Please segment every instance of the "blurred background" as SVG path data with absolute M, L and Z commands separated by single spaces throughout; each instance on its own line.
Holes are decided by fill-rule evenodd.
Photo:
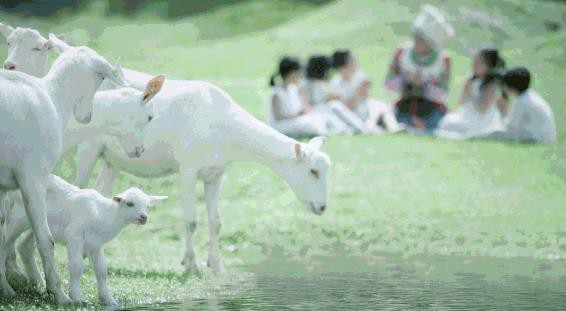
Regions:
M 552 105 L 558 129 L 558 143 L 550 145 L 519 145 L 480 141 L 460 142 L 405 135 L 330 137 L 327 149 L 334 163 L 330 177 L 330 206 L 323 217 L 314 217 L 302 209 L 287 185 L 266 168 L 252 164 L 236 164 L 230 172 L 221 195 L 223 225 L 220 242 L 227 272 L 222 278 L 205 274 L 199 278 L 182 277 L 180 264 L 184 228 L 178 203 L 177 175 L 150 180 L 122 174 L 113 189 L 117 192 L 135 184 L 150 193 L 167 195 L 171 198 L 163 209 L 156 210 L 145 228 L 131 228 L 107 247 L 111 275 L 110 284 L 120 301 L 135 304 L 175 301 L 197 306 L 235 307 L 289 305 L 301 308 L 321 306 L 322 300 L 329 306 L 372 308 L 379 303 L 394 309 L 432 309 L 462 306 L 526 309 L 560 305 L 566 288 L 566 135 L 566 98 L 563 93 L 566 74 L 566 4 L 562 1 L 538 0 L 431 0 L 454 26 L 457 37 L 446 45 L 453 58 L 448 108 L 455 108 L 463 84 L 470 74 L 474 50 L 485 44 L 497 45 L 509 66 L 527 66 L 533 74 L 532 87 Z M 411 39 L 411 25 L 423 2 L 414 0 L 309 0 L 174 1 L 116 0 L 4 1 L 0 1 L 0 23 L 37 29 L 46 37 L 49 32 L 63 33 L 72 45 L 88 45 L 113 62 L 119 56 L 124 67 L 155 74 L 163 73 L 170 78 L 207 80 L 218 85 L 255 116 L 265 121 L 269 79 L 282 55 L 295 55 L 305 59 L 315 53 L 329 54 L 337 48 L 351 48 L 360 66 L 375 83 L 370 96 L 391 103 L 397 97 L 381 87 L 397 46 Z M 199 191 L 199 227 L 196 238 L 198 258 L 206 259 L 207 243 L 206 211 Z M 58 164 L 57 173 L 71 181 L 74 177 L 73 151 Z M 89 300 L 95 302 L 94 277 L 88 270 L 85 283 Z M 38 296 L 10 302 L 16 307 L 31 308 Z M 57 256 L 61 274 L 66 275 L 64 250 L 58 249 Z M 6 46 L 0 42 L 0 59 L 6 58 Z

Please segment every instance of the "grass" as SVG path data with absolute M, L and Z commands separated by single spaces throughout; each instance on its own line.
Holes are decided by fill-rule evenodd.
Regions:
M 150 193 L 169 195 L 171 199 L 152 213 L 146 227 L 130 227 L 106 248 L 111 273 L 110 284 L 117 299 L 126 304 L 173 301 L 206 296 L 226 283 L 246 285 L 252 276 L 243 268 L 275 257 L 297 262 L 307 269 L 317 269 L 320 257 L 344 255 L 370 263 L 378 261 L 384 253 L 394 253 L 404 260 L 448 255 L 482 261 L 479 257 L 518 258 L 554 261 L 561 266 L 566 255 L 566 122 L 566 101 L 561 91 L 566 72 L 565 25 L 566 5 L 557 1 L 489 1 L 429 1 L 443 8 L 459 35 L 449 46 L 453 57 L 453 76 L 449 106 L 454 107 L 460 88 L 470 72 L 472 48 L 485 43 L 497 44 L 510 65 L 527 65 L 535 74 L 533 86 L 553 106 L 560 139 L 555 145 L 523 145 L 476 141 L 458 142 L 403 135 L 383 136 L 331 137 L 327 149 L 334 163 L 330 176 L 330 203 L 328 213 L 317 218 L 300 207 L 287 185 L 266 168 L 253 164 L 236 164 L 229 172 L 222 192 L 221 213 L 224 223 L 221 235 L 222 253 L 227 272 L 222 276 L 214 276 L 206 271 L 196 277 L 182 276 L 181 260 L 184 226 L 182 221 L 176 176 L 147 180 L 123 174 L 115 186 L 116 192 L 135 184 Z M 110 59 L 121 56 L 124 66 L 180 78 L 210 80 L 226 90 L 244 107 L 263 120 L 268 79 L 281 55 L 292 54 L 304 57 L 316 52 L 328 53 L 338 47 L 350 47 L 357 56 L 360 64 L 375 82 L 372 96 L 390 101 L 395 98 L 380 86 L 394 48 L 409 38 L 411 21 L 420 7 L 420 1 L 339 1 L 317 6 L 309 2 L 250 0 L 215 8 L 195 15 L 169 20 L 156 13 L 157 8 L 147 7 L 133 18 L 104 15 L 102 1 L 93 3 L 91 9 L 46 19 L 30 19 L 0 13 L 0 20 L 16 25 L 26 25 L 53 32 L 68 32 L 71 42 L 89 45 Z M 44 294 L 29 293 L 16 299 L 2 301 L 1 309 L 57 308 L 46 302 Z M 196 240 L 198 258 L 206 260 L 207 223 L 202 194 L 198 198 L 199 225 Z M 56 171 L 66 179 L 74 176 L 74 161 L 69 154 L 60 163 Z M 89 268 L 82 282 L 89 301 L 96 301 L 94 276 Z M 63 280 L 67 279 L 65 250 L 58 246 L 56 255 Z M 5 58 L 5 49 L 1 47 L 0 58 Z M 553 23 L 561 27 L 552 32 Z

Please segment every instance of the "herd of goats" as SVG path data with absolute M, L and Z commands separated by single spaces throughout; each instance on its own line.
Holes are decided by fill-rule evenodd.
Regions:
M 80 278 L 83 271 L 83 258 L 89 257 L 97 279 L 99 298 L 105 304 L 116 305 L 106 283 L 107 266 L 102 246 L 115 237 L 128 224 L 145 224 L 148 219 L 147 213 L 153 202 L 165 200 L 165 195 L 149 195 L 134 187 L 111 196 L 113 182 L 120 171 L 147 178 L 160 177 L 178 173 L 180 203 L 183 213 L 186 235 L 182 263 L 187 273 L 198 269 L 193 240 L 197 226 L 195 189 L 198 180 L 203 181 L 209 226 L 209 247 L 207 264 L 216 274 L 222 270 L 219 249 L 219 234 L 222 223 L 219 214 L 219 194 L 224 174 L 230 164 L 235 161 L 257 162 L 266 165 L 287 182 L 303 205 L 314 214 L 321 215 L 327 207 L 327 173 L 331 164 L 329 156 L 321 150 L 325 142 L 324 137 L 315 137 L 305 144 L 281 134 L 254 117 L 242 108 L 223 90 L 207 82 L 167 79 L 162 75 L 154 76 L 112 64 L 90 48 L 71 46 L 53 33 L 47 39 L 34 29 L 14 27 L 0 23 L 0 31 L 6 39 L 8 55 L 0 75 L 0 296 L 12 296 L 16 294 L 8 281 L 23 279 L 39 287 L 44 283 L 33 255 L 38 248 L 43 266 L 46 287 L 57 303 L 85 302 L 80 290 Z M 61 155 L 76 146 L 77 173 L 74 185 L 51 173 Z M 63 244 L 67 248 L 70 279 L 69 297 L 63 290 L 54 263 L 54 242 Z M 96 183 L 97 190 L 86 188 L 95 163 L 99 159 L 104 162 Z M 59 55 L 46 72 L 48 55 L 53 52 Z M 20 270 L 16 260 L 18 252 L 25 270 Z M 23 234 L 24 238 L 16 248 L 16 239 Z

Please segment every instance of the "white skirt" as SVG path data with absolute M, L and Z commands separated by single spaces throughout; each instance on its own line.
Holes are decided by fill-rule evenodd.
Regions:
M 310 113 L 303 115 L 298 116 L 294 118 L 277 121 L 272 123 L 271 126 L 275 129 L 283 134 L 290 136 L 298 137 L 303 136 L 315 136 L 326 135 L 328 134 L 328 130 L 326 126 L 326 121 L 324 115 L 315 111 Z
M 451 139 L 469 139 L 483 137 L 495 132 L 503 130 L 504 128 L 500 112 L 496 107 L 492 105 L 484 112 L 479 111 L 472 103 L 469 103 L 464 105 L 455 111 L 448 114 L 443 118 L 435 132 L 435 135 L 439 137 Z

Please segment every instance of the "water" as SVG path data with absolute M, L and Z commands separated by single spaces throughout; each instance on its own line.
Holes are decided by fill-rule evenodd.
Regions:
M 249 269 L 253 276 L 246 285 L 223 284 L 205 298 L 189 298 L 185 301 L 164 304 L 140 306 L 134 309 L 157 309 L 180 310 L 184 309 L 213 310 L 429 310 L 566 310 L 566 276 L 563 262 L 553 263 L 513 260 L 483 260 L 471 264 L 460 259 L 451 259 L 405 262 L 397 264 L 403 260 L 398 258 L 385 261 L 380 265 L 368 266 L 356 262 L 327 265 L 310 270 L 300 265 L 283 262 L 272 262 Z

